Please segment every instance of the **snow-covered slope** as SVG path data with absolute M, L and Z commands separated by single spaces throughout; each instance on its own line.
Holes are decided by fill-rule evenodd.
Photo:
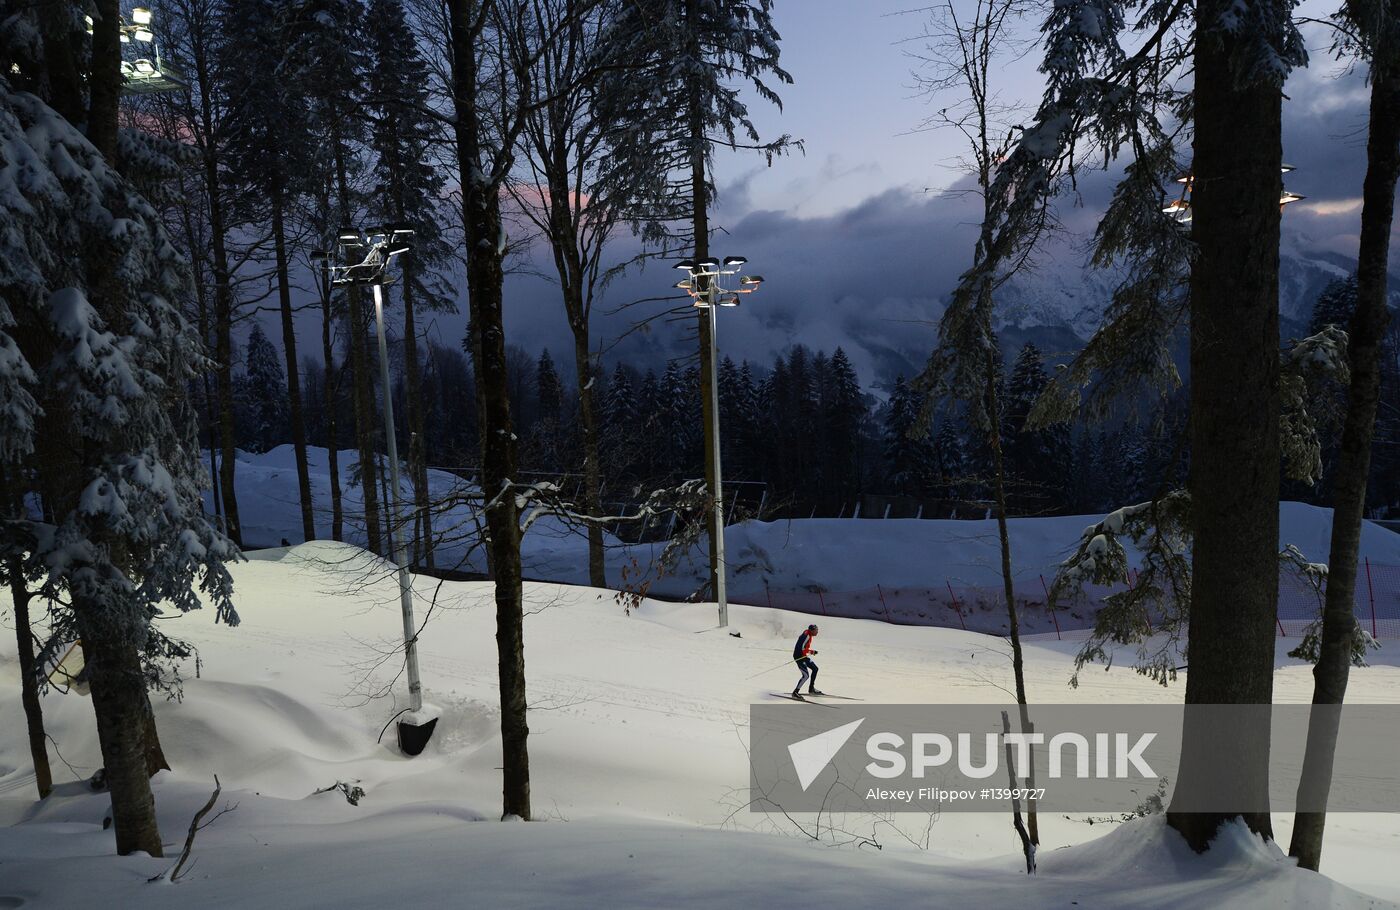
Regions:
M 801 834 L 788 818 L 744 812 L 748 705 L 792 683 L 785 656 L 805 617 L 757 608 L 733 607 L 739 639 L 712 632 L 713 606 L 647 603 L 628 617 L 604 591 L 530 584 L 526 632 L 531 711 L 532 793 L 542 824 L 499 824 L 500 760 L 491 587 L 417 579 L 420 600 L 438 599 L 420 642 L 427 697 L 445 712 L 429 751 L 412 761 L 374 741 L 407 694 L 399 682 L 382 701 L 364 695 L 395 675 L 395 661 L 374 667 L 394 647 L 400 624 L 393 580 L 353 547 L 322 543 L 258 553 L 234 570 L 243 625 L 232 630 L 196 613 L 170 624 L 201 649 L 200 677 L 188 666 L 184 700 L 155 704 L 164 746 L 175 770 L 157 775 L 155 789 L 167 850 L 174 853 L 218 773 L 231 811 L 197 836 L 194 871 L 181 885 L 147 884 L 170 860 L 113 857 L 111 834 L 101 828 L 107 800 L 80 782 L 100 764 L 88 700 L 54 694 L 43 699 L 47 722 L 63 761 L 55 759 L 58 793 L 36 805 L 23 736 L 0 736 L 0 908 L 89 906 L 95 894 L 111 907 L 289 908 L 414 906 L 628 908 L 766 908 L 811 902 L 832 907 L 967 906 L 1146 908 L 1386 908 L 1400 895 L 1393 859 L 1400 823 L 1391 815 L 1340 815 L 1330 818 L 1323 870 L 1347 887 L 1291 867 L 1275 847 L 1232 829 L 1206 858 L 1192 855 L 1156 818 L 1119 826 L 1044 817 L 1040 875 L 1026 879 L 1008 819 L 999 814 L 954 814 L 899 821 L 916 841 L 929 823 L 927 849 L 918 849 L 884 820 L 847 818 L 845 824 L 886 848 L 834 847 Z M 918 703 L 1003 701 L 1010 677 L 1002 641 L 970 633 L 833 619 L 823 622 L 823 680 L 830 690 L 867 699 Z M 1122 667 L 1086 674 L 1079 689 L 1066 687 L 1072 645 L 1048 642 L 1027 647 L 1028 684 L 1034 700 L 1065 702 L 1161 702 L 1181 699 L 1181 684 L 1164 690 Z M 1383 650 L 1380 665 L 1353 673 L 1349 701 L 1389 701 L 1400 682 L 1400 670 Z M 0 638 L 0 730 L 22 730 L 12 633 Z M 1310 669 L 1280 656 L 1275 688 L 1279 701 L 1305 702 L 1311 691 Z M 339 781 L 357 781 L 367 793 L 356 807 L 334 792 L 312 794 Z M 1275 830 L 1286 843 L 1290 818 L 1280 813 Z
M 847 591 L 884 587 L 962 588 L 998 585 L 1000 559 L 994 520 L 809 519 L 743 523 L 726 528 L 730 588 L 733 593 Z M 301 531 L 291 447 L 283 445 L 263 455 L 240 454 L 236 481 L 245 537 L 250 546 L 275 546 L 284 539 L 299 544 Z M 1056 565 L 1072 551 L 1083 529 L 1101 516 L 1012 519 L 1009 527 L 1018 586 L 1038 589 L 1040 575 L 1052 579 Z M 536 579 L 581 584 L 588 582 L 586 539 L 580 534 L 543 519 L 525 536 L 524 553 L 526 576 Z M 1331 510 L 1298 503 L 1283 503 L 1280 508 L 1280 545 L 1294 543 L 1313 561 L 1327 561 Z M 470 515 L 460 509 L 437 522 L 440 533 L 454 520 L 464 529 L 439 548 L 438 566 L 484 571 Z M 1360 555 L 1377 564 L 1400 566 L 1400 536 L 1368 522 L 1363 529 Z M 707 572 L 706 554 L 698 550 L 684 557 L 677 573 L 654 588 L 659 594 L 686 595 L 698 588 Z M 318 532 L 329 535 L 329 479 L 325 449 L 309 449 Z M 608 581 L 618 585 L 623 565 L 648 565 L 660 550 L 652 546 L 629 547 L 607 537 Z M 356 454 L 348 451 L 339 455 L 350 542 L 363 543 L 359 490 L 348 486 Z M 435 498 L 463 485 L 463 480 L 435 470 L 429 478 Z

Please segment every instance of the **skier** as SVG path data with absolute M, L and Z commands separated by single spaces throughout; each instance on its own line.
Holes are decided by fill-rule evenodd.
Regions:
M 801 672 L 801 676 L 791 696 L 798 700 L 805 700 L 800 692 L 802 684 L 810 679 L 808 693 L 812 695 L 824 695 L 821 691 L 816 688 L 815 682 L 819 668 L 809 655 L 814 655 L 818 653 L 811 645 L 820 628 L 815 624 L 811 624 L 800 635 L 795 645 L 794 652 L 794 659 Z

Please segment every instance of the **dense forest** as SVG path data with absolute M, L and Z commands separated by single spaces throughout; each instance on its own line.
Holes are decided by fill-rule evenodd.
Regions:
M 918 394 L 903 376 L 885 388 L 862 383 L 842 350 L 813 352 L 798 344 L 766 365 L 722 359 L 719 374 L 723 459 L 738 514 L 772 517 L 851 516 L 859 504 L 866 517 L 953 517 L 984 517 L 987 507 L 991 455 L 960 413 L 923 414 Z M 1147 413 L 1126 411 L 1119 421 L 1026 429 L 1027 418 L 1053 370 L 1040 349 L 1029 341 L 1003 367 L 1003 428 L 1010 509 L 1018 515 L 1089 514 L 1143 501 L 1181 480 L 1189 463 L 1189 447 L 1182 438 L 1186 405 L 1183 391 Z M 621 363 L 599 365 L 593 386 L 600 405 L 604 501 L 620 505 L 636 502 L 652 489 L 703 473 L 703 439 L 698 365 L 673 361 L 660 370 Z M 533 476 L 576 477 L 582 461 L 577 399 L 548 349 L 535 354 L 514 346 L 508 348 L 512 413 L 518 416 L 522 468 Z M 417 354 L 419 384 L 427 412 L 422 444 L 429 465 L 471 475 L 478 455 L 471 365 L 462 349 L 433 342 Z M 234 376 L 237 446 L 258 453 L 291 441 L 284 357 L 256 323 L 242 351 L 242 367 Z M 1400 351 L 1394 329 L 1389 336 L 1368 508 L 1376 518 L 1390 517 L 1400 496 Z M 301 366 L 306 435 L 311 445 L 352 446 L 353 402 L 344 373 L 349 351 L 341 351 L 328 380 L 340 391 L 328 400 L 320 361 L 307 358 Z M 1355 304 L 1355 278 L 1334 281 L 1317 299 L 1309 332 L 1348 322 Z M 1316 484 L 1287 481 L 1286 497 L 1326 505 L 1338 434 L 1323 433 L 1322 472 Z M 391 350 L 399 433 L 409 433 L 405 349 L 400 338 Z M 1339 419 L 1343 389 L 1320 382 L 1310 390 L 1323 421 Z M 327 420 L 327 401 L 335 404 L 335 419 Z

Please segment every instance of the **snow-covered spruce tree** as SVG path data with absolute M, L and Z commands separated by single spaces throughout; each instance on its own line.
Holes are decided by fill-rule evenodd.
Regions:
M 380 221 L 411 224 L 415 232 L 412 251 L 397 258 L 401 274 L 397 295 L 403 306 L 403 341 L 409 476 L 412 481 L 415 507 L 412 563 L 423 557 L 429 567 L 433 566 L 432 530 L 425 442 L 427 435 L 420 360 L 418 313 L 453 309 L 455 292 L 438 281 L 436 272 L 451 255 L 443 225 L 449 216 L 441 202 L 445 176 L 433 159 L 430 146 L 438 137 L 439 126 L 429 112 L 430 73 L 402 0 L 370 0 L 365 27 L 368 54 L 366 108 L 372 114 L 368 140 L 376 156 L 375 183 L 366 206 Z M 386 305 L 394 298 L 393 288 L 385 288 Z
M 185 385 L 202 367 L 202 340 L 173 304 L 185 291 L 186 265 L 169 241 L 157 213 L 112 166 L 98 148 L 35 95 L 15 91 L 0 78 L 0 223 L 4 225 L 0 265 L 0 455 L 6 477 L 22 477 L 27 493 L 40 499 L 44 509 L 5 521 L 5 556 L 22 558 L 45 575 L 40 593 L 68 604 L 59 628 L 81 637 L 91 674 L 92 693 L 119 853 L 162 852 L 146 765 L 147 695 L 141 655 L 160 637 L 152 622 L 158 607 L 199 608 L 202 588 L 223 621 L 236 622 L 225 563 L 237 553 L 202 515 L 197 439 Z
M 687 251 L 696 261 L 711 256 L 709 210 L 714 197 L 712 166 L 715 148 L 757 150 L 771 160 L 799 144 L 786 134 L 762 141 L 743 98 L 750 92 L 781 109 L 781 101 L 770 81 L 791 83 L 791 76 L 779 65 L 779 37 L 771 18 L 773 0 L 619 0 L 600 44 L 606 55 L 605 68 L 611 74 L 599 87 L 611 150 L 604 164 L 607 180 L 628 182 L 631 204 L 627 217 L 656 256 L 667 257 Z M 700 396 L 704 420 L 706 480 L 714 496 L 717 475 L 710 430 L 711 386 L 709 321 L 701 310 L 696 321 L 700 355 Z M 710 527 L 710 590 L 717 589 L 715 547 L 722 528 Z
M 307 541 L 316 537 L 307 453 L 291 289 L 291 246 L 297 241 L 292 213 L 310 178 L 312 137 L 308 130 L 308 108 L 288 66 L 289 42 L 285 5 L 271 0 L 225 3 L 221 12 L 218 51 L 220 71 L 226 75 L 224 90 L 227 106 L 224 180 L 237 192 L 236 220 L 250 227 L 259 244 L 270 240 L 273 256 L 273 272 L 281 318 L 288 425 L 294 452 L 303 536 Z
M 1387 279 L 1396 187 L 1400 174 L 1400 4 L 1390 0 L 1362 0 L 1344 5 L 1340 15 L 1349 37 L 1341 48 L 1370 61 L 1371 101 L 1354 311 L 1349 321 L 1348 365 L 1350 373 L 1347 408 L 1333 485 L 1333 512 L 1328 579 L 1316 665 L 1313 704 L 1327 707 L 1312 712 L 1298 801 L 1325 805 L 1340 719 L 1337 707 L 1343 702 L 1357 639 L 1353 600 L 1361 528 L 1381 384 L 1383 346 L 1390 315 L 1387 303 Z M 1290 851 L 1303 868 L 1319 868 L 1326 817 L 1324 811 L 1297 812 Z

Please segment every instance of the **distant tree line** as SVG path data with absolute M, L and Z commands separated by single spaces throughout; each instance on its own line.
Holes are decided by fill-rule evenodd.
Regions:
M 903 497 L 924 504 L 923 517 L 972 517 L 989 497 L 990 453 L 960 414 L 937 414 L 928 433 L 919 433 L 919 396 L 901 375 L 886 389 L 864 386 L 841 347 L 830 354 L 797 345 L 767 365 L 724 358 L 719 368 L 723 459 L 727 479 L 767 485 L 766 516 L 850 515 L 862 494 Z M 1127 413 L 1116 423 L 1026 429 L 1028 415 L 1050 378 L 1043 352 L 1027 341 L 1004 370 L 1002 427 L 1009 507 L 1018 515 L 1093 514 L 1149 499 L 1165 485 L 1181 483 L 1189 462 L 1183 393 L 1147 413 Z M 595 373 L 593 390 L 599 405 L 604 500 L 633 501 L 650 489 L 703 473 L 703 437 L 698 365 L 678 360 L 645 370 L 621 361 Z M 548 348 L 535 356 L 515 345 L 508 349 L 512 409 L 518 416 L 522 468 L 545 475 L 577 473 L 583 460 L 576 398 Z M 422 446 L 428 465 L 471 470 L 478 460 L 475 402 L 469 359 L 460 349 L 432 342 L 416 357 L 426 416 Z M 238 447 L 258 453 L 291 441 L 283 360 L 273 341 L 255 324 L 242 351 L 243 368 L 233 376 Z M 1387 517 L 1400 506 L 1400 333 L 1393 327 L 1387 337 L 1369 503 L 1374 517 Z M 303 366 L 307 439 L 312 446 L 328 446 L 334 429 L 337 447 L 352 445 L 353 406 L 347 381 L 334 398 L 338 419 L 327 420 L 324 370 L 309 362 Z M 1311 389 L 1324 424 L 1321 476 L 1315 484 L 1287 481 L 1286 498 L 1327 506 L 1345 391 L 1334 383 Z M 1355 278 L 1334 280 L 1319 296 L 1310 319 L 1309 335 L 1329 324 L 1346 325 L 1355 307 Z M 405 347 L 400 340 L 390 349 L 400 434 L 408 435 Z

